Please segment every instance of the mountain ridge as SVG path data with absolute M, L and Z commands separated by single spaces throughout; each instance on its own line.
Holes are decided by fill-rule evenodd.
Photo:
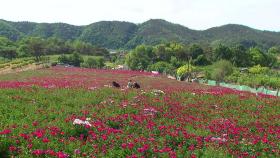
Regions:
M 214 27 L 204 30 L 194 30 L 182 25 L 173 23 L 160 19 L 151 19 L 140 24 L 123 21 L 102 21 L 80 26 L 57 22 L 58 23 L 40 23 L 24 21 L 22 22 L 13 22 L 0 19 L 0 36 L 4 36 L 14 41 L 27 36 L 38 36 L 43 38 L 56 37 L 65 40 L 80 40 L 111 49 L 116 49 L 123 48 L 130 49 L 140 44 L 155 45 L 161 43 L 173 42 L 178 42 L 187 44 L 192 43 L 204 43 L 208 44 L 219 43 L 224 43 L 229 45 L 234 44 L 245 44 L 245 46 L 253 46 L 257 45 L 261 47 L 266 48 L 276 45 L 280 45 L 280 32 L 255 29 L 244 25 L 236 24 L 228 24 Z

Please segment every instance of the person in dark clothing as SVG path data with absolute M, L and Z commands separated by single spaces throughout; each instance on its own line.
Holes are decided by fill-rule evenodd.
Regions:
M 120 84 L 114 81 L 112 82 L 112 86 L 116 88 L 120 88 Z
M 136 82 L 134 82 L 133 87 L 137 89 L 141 88 L 140 87 L 140 85 Z

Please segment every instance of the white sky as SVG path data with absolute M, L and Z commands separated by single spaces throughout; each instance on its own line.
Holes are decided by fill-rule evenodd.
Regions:
M 164 19 L 168 21 L 186 26 L 190 28 L 199 30 L 231 23 L 232 24 L 241 24 L 263 30 L 280 31 L 280 0 L 0 0 L 0 19 L 12 21 L 52 22 L 63 22 L 76 25 L 86 25 L 95 22 L 105 20 L 110 20 L 127 21 L 137 23 L 141 23 L 150 19 Z

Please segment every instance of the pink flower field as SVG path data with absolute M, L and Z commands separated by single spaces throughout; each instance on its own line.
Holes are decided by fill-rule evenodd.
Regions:
M 272 96 L 259 95 L 218 87 L 213 87 L 192 83 L 181 82 L 147 72 L 112 70 L 104 70 L 77 68 L 51 67 L 51 68 L 0 76 L 0 109 L 1 113 L 0 132 L 0 157 L 56 157 L 60 158 L 77 157 L 123 157 L 127 158 L 160 157 L 184 158 L 189 157 L 247 157 L 251 158 L 260 157 L 280 157 L 280 99 Z M 136 81 L 141 85 L 141 89 L 127 89 L 126 86 L 129 79 Z M 115 81 L 122 85 L 120 89 L 111 87 L 111 81 Z

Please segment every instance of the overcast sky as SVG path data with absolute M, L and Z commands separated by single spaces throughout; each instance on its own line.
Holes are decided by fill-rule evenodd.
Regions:
M 137 23 L 141 23 L 150 19 L 164 19 L 171 22 L 180 24 L 190 28 L 200 30 L 231 23 L 232 24 L 241 24 L 263 30 L 280 31 L 280 0 L 0 0 L 0 19 L 12 21 L 52 22 L 63 22 L 76 25 L 86 25 L 95 22 L 105 20 L 110 20 L 127 21 Z

